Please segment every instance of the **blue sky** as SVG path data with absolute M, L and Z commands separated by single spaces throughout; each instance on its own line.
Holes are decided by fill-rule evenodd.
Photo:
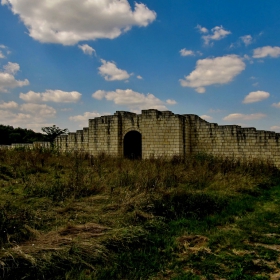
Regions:
M 170 110 L 178 114 L 196 114 L 208 121 L 220 124 L 235 124 L 265 130 L 280 131 L 280 2 L 275 0 L 266 1 L 182 0 L 144 0 L 140 2 L 124 0 L 1 0 L 0 15 L 0 123 L 40 131 L 41 127 L 54 124 L 74 131 L 88 126 L 88 119 L 122 110 L 140 113 L 142 109 Z

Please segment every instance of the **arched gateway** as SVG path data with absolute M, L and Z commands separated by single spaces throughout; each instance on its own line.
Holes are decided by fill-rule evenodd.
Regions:
M 141 159 L 142 157 L 142 137 L 140 132 L 136 131 L 130 131 L 124 136 L 123 147 L 124 153 L 124 157 L 132 159 Z

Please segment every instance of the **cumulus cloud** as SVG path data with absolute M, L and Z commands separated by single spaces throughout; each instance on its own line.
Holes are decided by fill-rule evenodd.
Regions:
M 82 115 L 78 115 L 69 117 L 69 120 L 77 122 L 84 122 L 94 118 L 102 116 L 101 115 L 101 114 L 97 112 L 86 112 Z
M 201 93 L 201 94 L 206 92 L 206 89 L 203 87 L 199 87 L 195 89 L 197 91 L 195 92 Z
M 19 106 L 14 101 L 6 103 L 2 103 L 0 108 L 1 122 L 2 124 L 11 125 L 18 127 L 25 127 L 36 131 L 40 131 L 41 127 L 53 125 L 48 122 L 48 119 L 55 117 L 57 111 L 53 108 L 44 104 L 39 104 L 41 105 L 28 103 Z
M 138 79 L 142 80 L 143 79 L 142 76 L 138 75 L 137 78 Z
M 202 115 L 199 117 L 207 121 L 210 120 L 214 119 L 210 116 L 206 115 Z
M 42 93 L 38 93 L 31 91 L 27 92 L 26 94 L 22 93 L 20 93 L 19 97 L 23 100 L 27 102 L 31 102 L 35 103 L 40 102 L 46 102 L 67 103 L 74 103 L 79 101 L 82 95 L 82 94 L 76 91 L 68 92 L 67 92 L 60 90 L 46 90 L 46 91 Z
M 99 70 L 99 74 L 104 77 L 106 81 L 124 80 L 128 79 L 131 75 L 132 74 L 128 74 L 128 72 L 124 70 L 118 69 L 115 62 L 109 62 L 105 60 L 101 59 L 102 65 L 98 68 Z
M 182 49 L 179 51 L 182 57 L 183 56 L 194 56 L 195 55 L 194 51 L 190 50 L 188 50 L 185 48 L 183 49 Z
M 134 26 L 146 26 L 155 20 L 156 16 L 155 12 L 151 10 L 145 5 L 141 3 L 136 3 L 133 10 L 127 0 L 104 0 L 100 1 L 92 0 L 66 0 L 62 1 L 56 0 L 2 0 L 1 3 L 8 6 L 14 14 L 18 15 L 27 28 L 30 36 L 34 39 L 43 43 L 59 43 L 65 45 L 73 45 L 81 41 L 93 40 L 103 38 L 113 39 L 119 36 L 123 33 L 129 30 Z
M 271 95 L 267 92 L 263 91 L 254 91 L 256 92 L 251 92 L 246 96 L 242 102 L 243 103 L 252 103 L 261 101 L 268 98 Z
M 9 52 L 11 51 L 6 50 L 8 49 L 5 45 L 1 44 L 0 45 L 0 49 L 3 49 L 6 53 L 7 54 L 11 53 Z M 6 57 L 3 52 L 4 51 L 0 50 L 0 59 L 3 58 L 5 58 Z
M 176 101 L 171 99 L 167 99 L 166 102 L 166 103 L 170 105 L 174 105 L 178 103 Z
M 208 29 L 204 27 L 200 26 L 202 25 L 197 25 L 196 27 L 199 31 L 201 33 L 208 33 Z
M 150 109 L 167 110 L 166 105 L 172 105 L 177 101 L 171 100 L 163 101 L 159 99 L 152 94 L 147 94 L 147 95 L 128 89 L 124 90 L 120 89 L 115 90 L 117 91 L 107 91 L 99 90 L 93 93 L 92 97 L 96 99 L 100 100 L 104 98 L 109 101 L 113 102 L 117 105 L 122 105 L 127 106 L 130 110 L 138 112 L 144 109 Z
M 78 47 L 82 50 L 84 54 L 91 55 L 92 55 L 92 53 L 96 54 L 95 48 L 94 50 L 91 46 L 88 45 L 88 44 L 84 44 L 82 45 L 78 45 Z
M 183 79 L 179 80 L 183 87 L 188 87 L 195 88 L 197 92 L 201 93 L 205 93 L 205 86 L 216 84 L 225 84 L 231 82 L 235 76 L 242 72 L 245 68 L 245 64 L 239 56 L 235 55 L 228 55 L 222 57 L 210 58 L 202 59 L 197 61 L 195 70 L 193 71 L 187 76 Z
M 16 80 L 14 76 L 19 70 L 20 68 L 19 64 L 15 63 L 8 62 L 8 64 L 4 65 L 2 71 L 0 71 L 0 92 L 8 92 L 8 89 L 29 85 L 29 81 L 27 79 L 23 80 Z
M 209 45 L 210 42 L 216 40 L 214 41 L 220 40 L 224 38 L 232 32 L 229 31 L 224 29 L 223 26 L 217 26 L 211 29 L 211 33 L 207 35 L 203 35 L 202 38 L 204 41 L 205 45 Z M 198 28 L 201 33 L 208 33 L 208 30 L 205 28 L 202 27 Z
M 278 103 L 273 103 L 272 106 L 278 108 L 280 108 L 280 102 Z
M 201 55 L 203 54 L 199 51 L 195 51 L 197 52 L 191 50 L 187 50 L 186 48 L 182 49 L 178 52 L 182 55 L 180 56 L 192 56 Z
M 256 58 L 263 58 L 269 56 L 275 58 L 279 57 L 280 55 L 280 47 L 276 47 L 266 46 L 265 47 L 261 47 L 256 49 L 254 49 L 253 53 L 253 57 Z
M 20 110 L 24 112 L 30 113 L 34 115 L 39 116 L 42 118 L 47 118 L 54 117 L 56 113 L 56 110 L 52 107 L 45 104 L 26 103 L 20 106 Z
M 79 123 L 79 126 L 82 127 L 88 126 L 88 120 L 91 119 L 102 116 L 101 115 L 101 114 L 95 111 L 93 112 L 86 112 L 82 115 L 71 116 L 70 115 L 69 120 Z M 102 115 L 109 115 L 107 114 L 106 113 Z
M 4 66 L 3 67 L 5 72 L 13 75 L 17 73 L 20 69 L 20 68 L 19 64 L 10 62 L 8 62 L 8 64 Z
M 0 109 L 14 109 L 18 108 L 18 104 L 16 102 L 12 101 L 8 102 L 4 102 L 0 103 Z
M 266 115 L 262 113 L 249 114 L 233 113 L 234 114 L 229 114 L 229 115 L 223 118 L 223 120 L 227 121 L 244 120 L 256 120 L 261 119 L 265 117 L 266 117 Z
M 253 39 L 251 35 L 245 35 L 240 37 L 241 41 L 246 45 L 244 46 L 247 46 L 251 44 Z

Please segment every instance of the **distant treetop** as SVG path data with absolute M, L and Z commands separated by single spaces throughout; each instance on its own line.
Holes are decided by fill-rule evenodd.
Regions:
M 46 135 L 48 141 L 53 142 L 57 136 L 62 135 L 60 134 L 65 134 L 69 133 L 69 130 L 67 128 L 63 129 L 60 128 L 55 125 L 48 127 L 42 127 L 42 130 Z

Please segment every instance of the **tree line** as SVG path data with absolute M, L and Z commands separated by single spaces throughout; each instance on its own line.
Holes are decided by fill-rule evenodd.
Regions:
M 54 125 L 50 127 L 43 127 L 42 130 L 45 134 L 39 132 L 35 132 L 31 129 L 15 128 L 13 126 L 5 125 L 1 125 L 0 123 L 0 145 L 10 145 L 13 143 L 32 143 L 38 141 L 46 141 L 53 142 L 55 138 L 59 135 L 66 133 L 68 133 L 68 129 L 61 129 L 58 127 Z

